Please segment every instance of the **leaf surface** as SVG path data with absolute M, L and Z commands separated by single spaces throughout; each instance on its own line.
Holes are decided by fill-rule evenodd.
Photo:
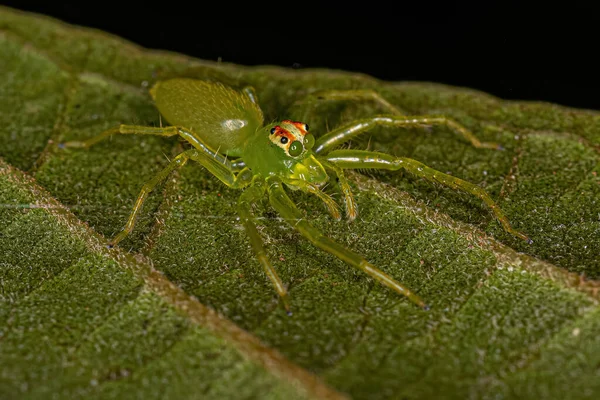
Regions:
M 4 397 L 130 397 L 191 398 L 222 397 L 401 398 L 595 398 L 600 392 L 600 313 L 598 309 L 600 255 L 600 114 L 548 104 L 503 101 L 476 91 L 424 83 L 390 83 L 355 74 L 322 70 L 291 71 L 272 67 L 245 67 L 194 60 L 174 54 L 145 50 L 106 34 L 7 9 L 0 9 L 0 199 L 0 394 Z M 141 186 L 186 146 L 176 139 L 116 136 L 86 151 L 57 149 L 56 142 L 88 138 L 120 123 L 159 125 L 159 116 L 146 91 L 155 80 L 180 75 L 220 81 L 238 88 L 249 84 L 255 88 L 267 120 L 292 117 L 309 123 L 313 132 L 322 132 L 354 119 L 384 112 L 376 103 L 306 102 L 307 95 L 321 89 L 373 89 L 407 114 L 445 114 L 471 129 L 482 140 L 501 142 L 506 151 L 476 150 L 444 128 L 401 130 L 377 129 L 351 145 L 409 157 L 482 186 L 496 199 L 515 227 L 533 237 L 530 246 L 505 233 L 478 199 L 403 173 L 352 174 L 360 215 L 354 223 L 331 221 L 317 200 L 295 192 L 291 195 L 317 227 L 418 292 L 433 308 L 427 313 L 304 241 L 264 203 L 256 209 L 257 221 L 275 267 L 290 290 L 293 317 L 287 316 L 253 255 L 234 208 L 240 192 L 227 189 L 198 165 L 189 164 L 151 195 L 133 235 L 111 251 L 104 246 L 123 226 Z

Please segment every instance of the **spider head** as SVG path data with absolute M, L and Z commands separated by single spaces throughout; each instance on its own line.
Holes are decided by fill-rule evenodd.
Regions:
M 309 128 L 305 123 L 288 120 L 284 120 L 269 129 L 269 138 L 272 143 L 282 149 L 284 154 L 282 161 L 286 168 L 286 174 L 285 179 L 290 181 L 300 181 L 309 182 L 318 186 L 324 184 L 328 179 L 327 173 L 322 165 L 314 156 L 311 150 L 315 143 L 315 139 L 313 135 L 308 132 Z
M 269 138 L 272 143 L 281 148 L 288 157 L 294 158 L 298 159 L 311 150 L 315 142 L 314 136 L 308 132 L 309 127 L 305 123 L 288 120 L 284 120 L 278 124 L 270 128 L 270 133 Z

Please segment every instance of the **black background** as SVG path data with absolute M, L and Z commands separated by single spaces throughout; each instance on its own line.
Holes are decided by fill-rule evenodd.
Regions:
M 146 47 L 180 52 L 199 58 L 248 65 L 272 64 L 292 68 L 324 67 L 362 72 L 386 80 L 408 80 L 429 81 L 476 88 L 507 99 L 540 100 L 576 107 L 600 109 L 600 8 L 592 2 L 563 1 L 560 5 L 500 2 L 463 3 L 459 5 L 429 2 L 413 3 L 398 1 L 394 2 L 328 3 L 313 5 L 301 1 L 280 3 L 259 7 L 255 3 L 243 5 L 211 1 L 186 2 L 166 1 L 152 3 L 60 2 L 4 1 L 4 5 L 44 14 L 75 24 L 96 28 L 113 33 Z

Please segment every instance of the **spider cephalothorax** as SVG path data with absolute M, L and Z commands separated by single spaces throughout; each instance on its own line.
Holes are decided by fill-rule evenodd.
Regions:
M 314 136 L 308 132 L 308 125 L 303 123 L 289 120 L 284 120 L 277 123 L 271 123 L 258 130 L 256 135 L 248 140 L 243 149 L 245 165 L 251 170 L 254 175 L 260 175 L 264 177 L 276 176 L 291 187 L 298 188 L 302 183 L 320 186 L 328 181 L 328 176 L 321 162 L 316 159 L 312 149 L 315 143 Z

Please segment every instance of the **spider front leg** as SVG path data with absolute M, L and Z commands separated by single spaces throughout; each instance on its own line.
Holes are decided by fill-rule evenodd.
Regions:
M 273 284 L 282 301 L 288 315 L 291 315 L 289 303 L 289 297 L 286 288 L 269 260 L 263 245 L 262 240 L 252 219 L 252 213 L 251 208 L 253 204 L 261 200 L 265 193 L 264 181 L 258 179 L 254 180 L 254 184 L 245 190 L 240 196 L 238 200 L 238 213 L 249 237 L 254 252 L 265 272 Z
M 344 169 L 382 169 L 396 171 L 403 168 L 415 175 L 415 176 L 424 178 L 432 182 L 436 182 L 454 189 L 459 189 L 478 197 L 485 202 L 488 207 L 492 210 L 496 218 L 507 232 L 522 239 L 531 244 L 532 240 L 524 234 L 512 228 L 507 218 L 490 196 L 481 187 L 458 178 L 443 173 L 433 169 L 413 159 L 400 157 L 395 157 L 388 154 L 382 153 L 359 150 L 336 150 L 323 157 L 328 161 Z
M 328 211 L 333 218 L 339 221 L 341 219 L 341 215 L 339 207 L 335 201 L 327 194 L 322 191 L 316 186 L 306 182 L 300 181 L 298 187 L 303 191 L 307 193 L 312 194 L 318 197 L 325 205 Z
M 317 154 L 326 154 L 333 149 L 354 137 L 378 126 L 393 127 L 422 127 L 432 125 L 444 125 L 458 133 L 471 143 L 475 148 L 489 148 L 498 150 L 503 149 L 500 144 L 488 142 L 481 142 L 474 134 L 458 123 L 453 120 L 443 116 L 421 116 L 383 115 L 353 121 L 349 123 L 331 131 L 317 139 L 314 147 L 313 152 Z
M 336 174 L 340 188 L 344 197 L 344 202 L 347 216 L 349 221 L 353 221 L 357 217 L 358 213 L 358 208 L 355 200 L 350 186 L 348 182 L 342 169 L 336 165 L 327 161 L 323 159 L 319 159 L 323 166 L 331 170 Z
M 409 289 L 386 274 L 367 261 L 365 258 L 325 236 L 318 230 L 308 223 L 302 213 L 288 196 L 285 191 L 281 182 L 276 177 L 267 179 L 268 187 L 269 200 L 274 209 L 280 213 L 297 231 L 314 245 L 326 251 L 342 260 L 348 264 L 361 270 L 376 280 L 400 294 L 406 297 L 415 304 L 424 309 L 428 309 L 428 307 L 421 298 Z

